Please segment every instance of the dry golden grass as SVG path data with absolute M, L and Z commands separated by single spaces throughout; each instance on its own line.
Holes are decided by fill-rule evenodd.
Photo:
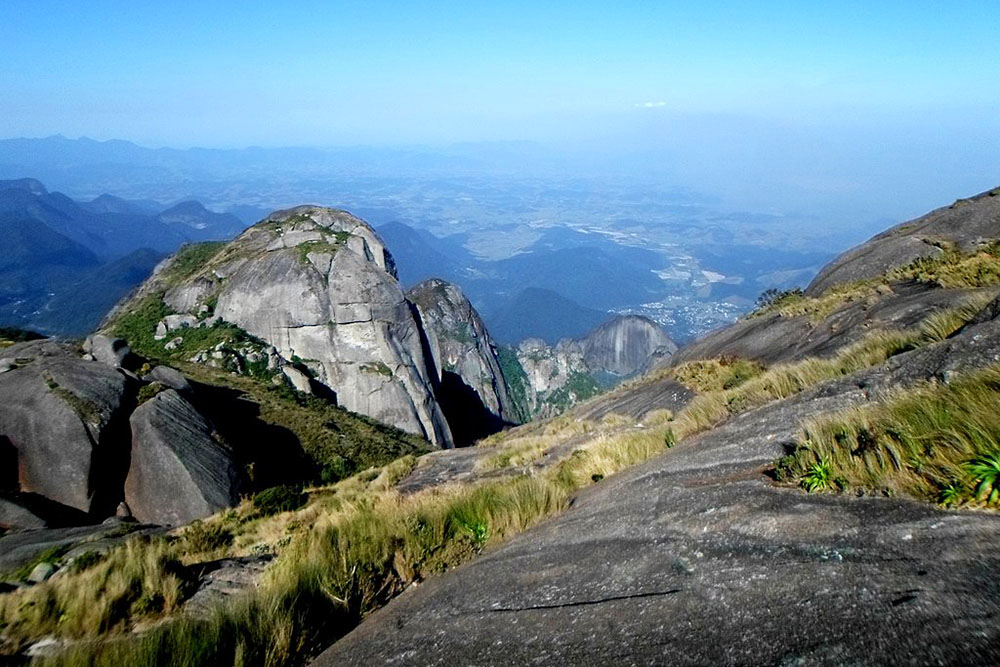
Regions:
M 0 596 L 0 617 L 3 621 L 5 635 L 19 645 L 18 639 L 36 638 L 51 634 L 70 637 L 87 637 L 123 630 L 136 621 L 176 611 L 190 585 L 174 550 L 165 539 L 134 538 L 127 541 L 123 547 L 110 551 L 107 556 L 80 572 L 56 576 L 44 583 Z

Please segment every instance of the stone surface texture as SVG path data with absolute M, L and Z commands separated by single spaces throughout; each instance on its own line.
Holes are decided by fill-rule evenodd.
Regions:
M 0 375 L 0 435 L 16 453 L 17 488 L 23 492 L 35 493 L 77 510 L 99 514 L 114 507 L 120 499 L 114 496 L 124 477 L 121 453 L 121 429 L 127 429 L 126 403 L 133 390 L 126 376 L 103 362 L 82 360 L 78 351 L 67 345 L 48 340 L 17 344 L 4 350 L 4 355 L 14 360 L 16 368 Z
M 133 437 L 130 465 L 124 488 L 125 500 L 133 516 L 141 522 L 165 525 L 182 525 L 236 504 L 244 481 L 230 451 L 213 437 L 211 424 L 174 390 L 167 389 L 136 408 L 130 419 Z

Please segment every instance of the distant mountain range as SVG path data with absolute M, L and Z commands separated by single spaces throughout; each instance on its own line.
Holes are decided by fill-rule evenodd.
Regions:
M 58 192 L 49 192 L 39 180 L 26 178 L 0 182 L 0 227 L 5 251 L 0 258 L 0 320 L 4 325 L 28 327 L 52 334 L 81 334 L 90 332 L 113 304 L 148 276 L 159 260 L 187 242 L 228 239 L 246 227 L 235 215 L 214 213 L 195 201 L 186 201 L 165 209 L 151 201 L 129 201 L 105 194 L 86 202 L 78 202 Z

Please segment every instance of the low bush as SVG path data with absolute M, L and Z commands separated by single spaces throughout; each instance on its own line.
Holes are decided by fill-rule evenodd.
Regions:
M 299 486 L 282 485 L 263 490 L 253 497 L 252 504 L 259 514 L 268 516 L 282 512 L 293 511 L 303 506 L 307 500 L 307 496 Z

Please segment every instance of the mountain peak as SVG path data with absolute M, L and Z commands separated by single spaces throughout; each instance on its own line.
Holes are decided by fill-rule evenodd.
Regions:
M 0 190 L 9 190 L 11 189 L 24 190 L 34 195 L 44 195 L 48 193 L 47 189 L 39 180 L 32 178 L 20 178 L 22 179 L 4 180 L 0 180 Z

